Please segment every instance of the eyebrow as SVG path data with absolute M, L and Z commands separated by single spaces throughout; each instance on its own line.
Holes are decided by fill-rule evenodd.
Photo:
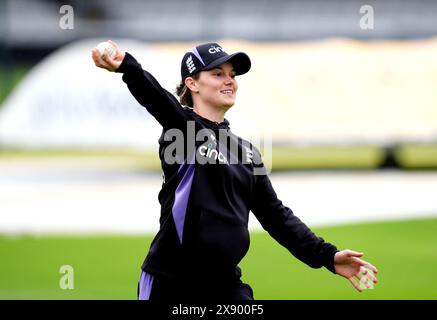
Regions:
M 223 71 L 223 68 L 222 68 L 218 66 L 219 67 L 215 67 L 212 69 L 211 70 L 219 69 L 219 70 Z M 231 71 L 231 72 L 235 72 L 235 71 L 234 67 Z

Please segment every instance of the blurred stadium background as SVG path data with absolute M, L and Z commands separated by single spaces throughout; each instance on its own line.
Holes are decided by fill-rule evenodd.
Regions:
M 249 53 L 253 63 L 252 71 L 239 79 L 240 88 L 237 103 L 227 116 L 234 132 L 257 142 L 272 139 L 272 149 L 264 148 L 264 156 L 272 170 L 271 179 L 280 199 L 321 236 L 340 247 L 359 250 L 380 269 L 379 285 L 358 295 L 348 282 L 321 270 L 312 270 L 295 259 L 262 231 L 252 215 L 250 223 L 252 241 L 250 251 L 242 263 L 243 279 L 253 285 L 256 299 L 437 299 L 437 172 L 437 2 L 430 0 L 412 1 L 305 0 L 241 0 L 237 1 L 187 0 L 110 1 L 0 0 L 0 261 L 0 299 L 135 299 L 139 268 L 158 226 L 159 206 L 157 199 L 161 181 L 157 151 L 160 128 L 151 116 L 131 97 L 120 76 L 95 68 L 90 56 L 91 49 L 101 40 L 112 39 L 136 57 L 168 90 L 173 91 L 179 79 L 179 64 L 183 53 L 199 42 L 217 41 L 229 52 L 240 50 Z M 66 264 L 74 268 L 74 290 L 62 290 L 60 268 Z M 364 29 L 359 25 L 367 11 L 359 11 L 364 6 L 373 10 L 373 29 Z M 65 20 L 64 4 L 73 9 L 73 19 Z M 72 29 L 64 29 L 65 23 L 71 23 Z

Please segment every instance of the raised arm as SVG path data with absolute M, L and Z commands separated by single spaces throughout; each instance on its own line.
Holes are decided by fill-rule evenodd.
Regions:
M 95 47 L 92 51 L 92 57 L 96 66 L 107 70 L 113 72 L 123 73 L 123 80 L 127 85 L 132 94 L 140 104 L 146 108 L 151 115 L 155 117 L 164 128 L 171 128 L 184 126 L 186 120 L 188 120 L 183 108 L 175 97 L 169 92 L 160 86 L 158 82 L 149 72 L 145 71 L 132 55 L 123 51 L 113 42 L 109 40 L 110 43 L 115 46 L 117 53 L 113 59 L 107 54 L 100 56 L 99 52 Z

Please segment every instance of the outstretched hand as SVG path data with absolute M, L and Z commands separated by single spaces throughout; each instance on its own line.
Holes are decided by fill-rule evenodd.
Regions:
M 365 289 L 360 285 L 363 284 L 368 288 L 373 288 L 373 284 L 377 283 L 377 278 L 373 275 L 379 272 L 378 271 L 375 266 L 359 258 L 363 256 L 363 253 L 350 250 L 347 249 L 337 252 L 334 257 L 334 267 L 337 274 L 342 276 L 349 280 L 356 289 L 361 292 Z
M 97 48 L 92 49 L 92 59 L 93 59 L 96 66 L 107 70 L 113 72 L 117 70 L 121 64 L 125 56 L 125 52 L 121 51 L 116 43 L 110 40 L 107 41 L 112 44 L 116 49 L 116 54 L 114 58 L 111 58 L 107 51 L 107 49 L 105 49 L 105 53 L 101 57 Z

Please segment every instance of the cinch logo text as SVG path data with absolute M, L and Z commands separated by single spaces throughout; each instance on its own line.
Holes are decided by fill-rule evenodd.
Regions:
M 199 150 L 199 153 L 203 156 L 214 159 L 216 162 L 218 159 L 219 163 L 225 164 L 229 164 L 227 160 L 222 153 L 218 151 L 215 149 L 208 148 L 205 146 L 200 146 L 198 150 Z
M 208 51 L 210 52 L 208 53 L 214 54 L 219 52 L 223 52 L 223 49 L 220 47 L 211 47 Z

